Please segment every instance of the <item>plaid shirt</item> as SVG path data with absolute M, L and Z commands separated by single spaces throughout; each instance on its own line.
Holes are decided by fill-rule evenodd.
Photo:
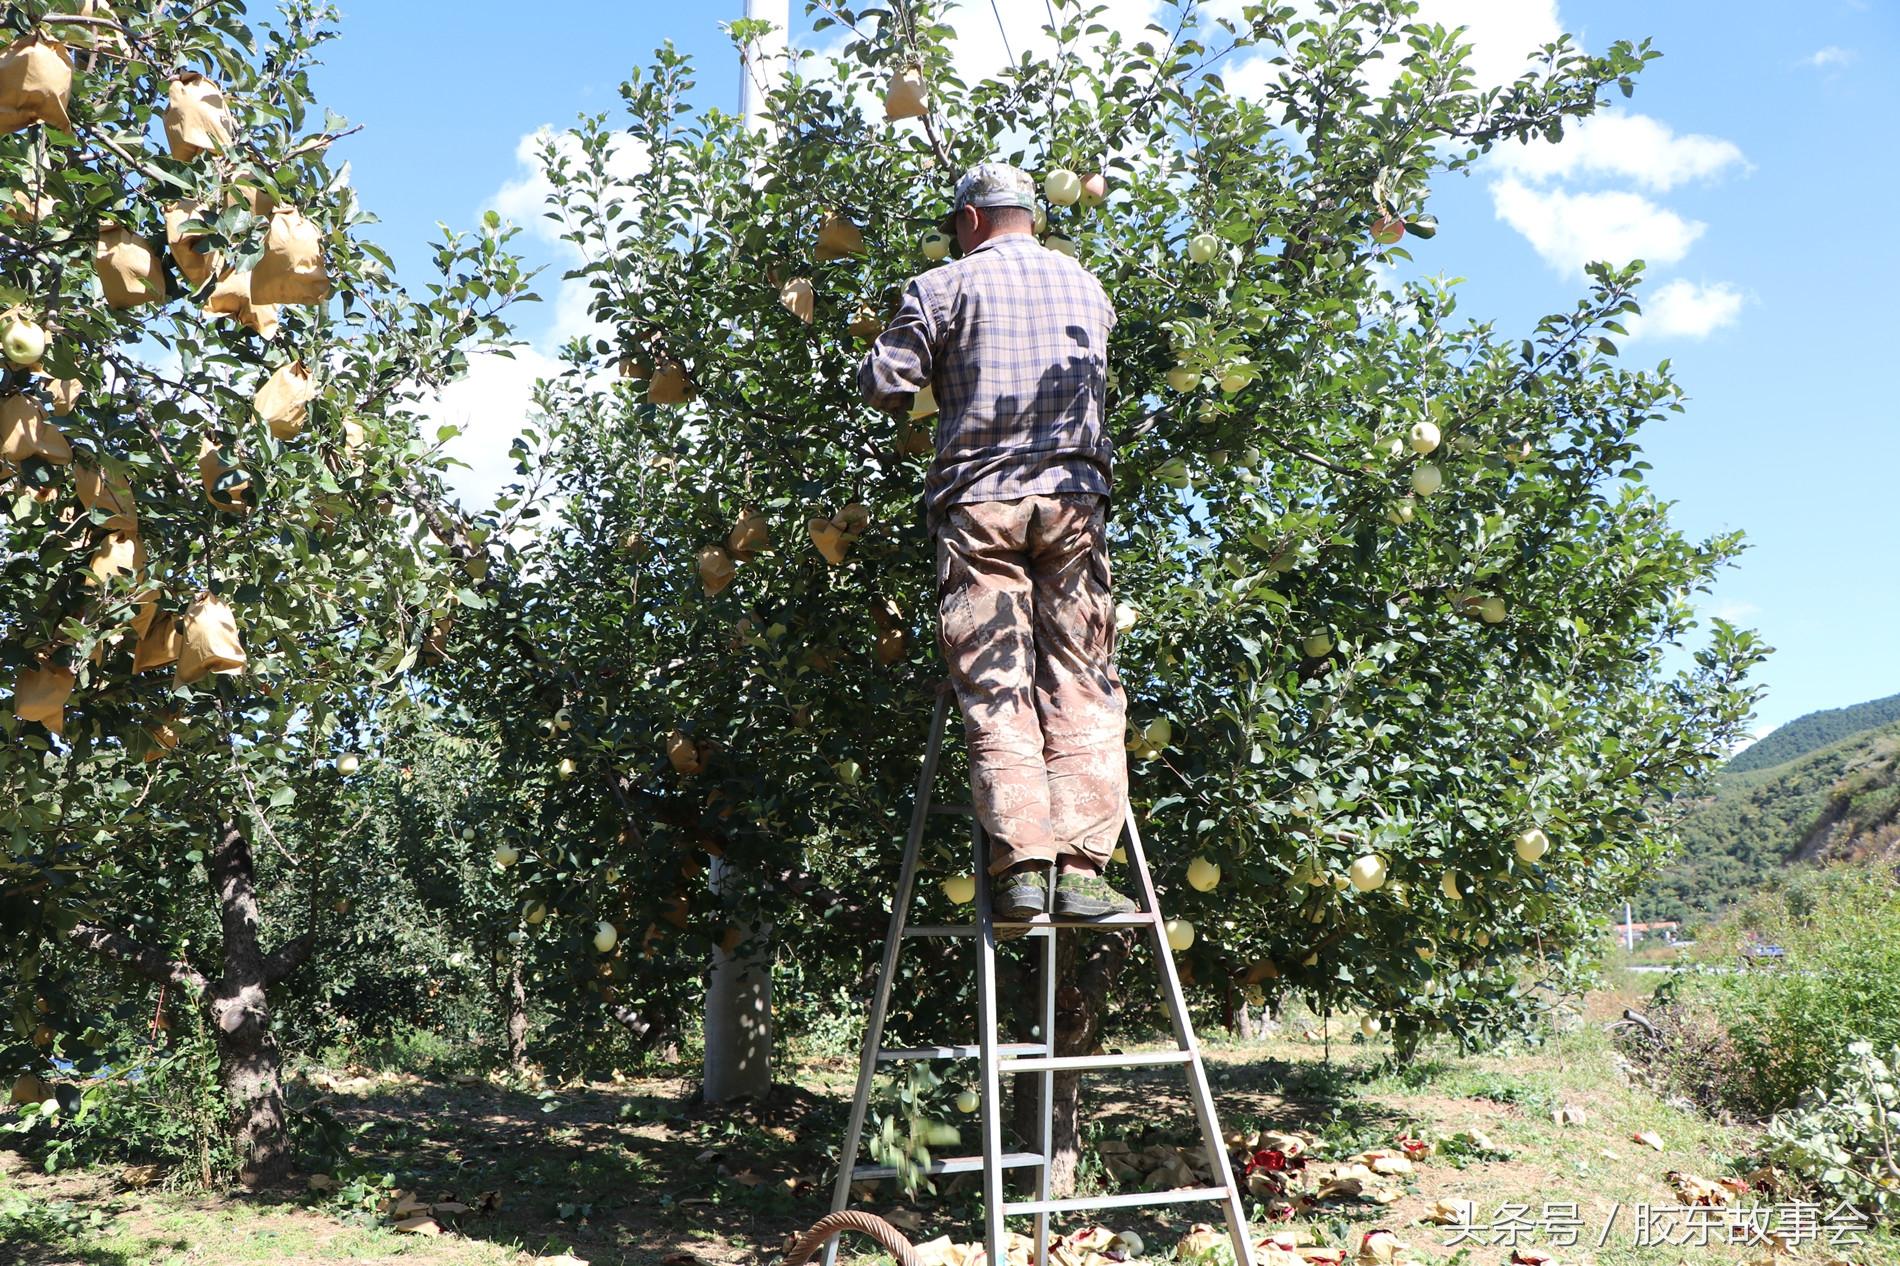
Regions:
M 950 505 L 1064 492 L 1109 493 L 1112 450 L 1104 425 L 1107 341 L 1117 316 L 1098 281 L 1073 259 L 1042 246 L 1032 235 L 1012 234 L 991 238 L 954 263 L 928 271 L 910 282 L 898 315 L 874 344 L 859 369 L 859 386 L 867 403 L 885 412 L 908 412 L 918 389 L 932 384 L 938 407 L 935 457 L 924 485 L 927 516 L 933 532 Z

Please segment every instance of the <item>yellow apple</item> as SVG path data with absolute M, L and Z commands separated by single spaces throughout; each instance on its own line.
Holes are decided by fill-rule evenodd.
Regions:
M 1422 496 L 1430 496 L 1436 494 L 1443 486 L 1443 472 L 1437 465 L 1430 463 L 1422 463 L 1412 472 L 1411 485 L 1415 493 Z
M 1082 181 L 1074 171 L 1063 168 L 1058 168 L 1049 173 L 1044 182 L 1044 193 L 1051 203 L 1062 206 L 1074 205 L 1082 195 L 1083 190 Z
M 1158 717 L 1148 723 L 1141 732 L 1146 745 L 1157 749 L 1166 748 L 1171 742 L 1173 735 L 1171 723 L 1167 717 Z
M 1431 421 L 1419 421 L 1412 426 L 1408 435 L 1408 444 L 1413 452 L 1422 455 L 1431 453 L 1439 446 L 1441 439 L 1440 429 Z
M 1235 464 L 1246 470 L 1251 470 L 1257 468 L 1261 460 L 1261 454 L 1257 447 L 1244 448 L 1234 460 Z
M 509 843 L 504 842 L 496 845 L 493 850 L 493 859 L 498 866 L 505 868 L 515 865 L 519 858 L 519 852 L 518 848 Z
M 1187 871 L 1187 881 L 1190 887 L 1204 893 L 1213 891 L 1219 884 L 1221 879 L 1221 866 L 1203 856 L 1195 858 L 1190 864 Z
M 1369 1040 L 1374 1038 L 1381 1032 L 1382 1026 L 1381 1022 L 1377 1017 L 1367 1016 L 1362 1019 L 1360 1026 L 1362 1035 Z
M 1416 946 L 1416 952 L 1419 958 L 1424 961 L 1430 963 L 1435 957 L 1435 950 L 1433 946 L 1428 944 Z
M 964 1114 L 974 1114 L 980 1106 L 980 1097 L 975 1091 L 967 1090 L 957 1096 L 956 1104 L 957 1110 Z
M 1196 933 L 1195 927 L 1190 921 L 1176 918 L 1167 920 L 1164 926 L 1168 945 L 1176 952 L 1184 952 L 1194 944 Z
M 1208 264 L 1220 253 L 1220 241 L 1213 233 L 1201 232 L 1190 238 L 1188 244 L 1188 252 L 1191 260 L 1197 264 Z
M 570 757 L 563 757 L 559 763 L 558 768 L 559 776 L 564 779 L 572 777 L 578 769 L 577 763 Z
M 1387 876 L 1387 864 L 1383 858 L 1375 854 L 1367 854 L 1356 859 L 1349 868 L 1349 879 L 1355 889 L 1362 892 L 1368 892 L 1376 890 L 1384 884 Z
M 0 340 L 0 345 L 8 361 L 16 367 L 27 367 L 39 362 L 44 353 L 47 340 L 44 329 L 38 323 L 23 317 L 16 317 L 10 322 Z
M 1491 941 L 1490 933 L 1481 931 L 1476 934 L 1475 940 L 1477 945 L 1481 947 L 1488 947 Z
M 524 922 L 532 926 L 543 924 L 547 911 L 543 901 L 531 899 L 524 904 L 522 917 Z
M 920 240 L 920 250 L 924 257 L 931 262 L 937 262 L 946 258 L 950 253 L 951 243 L 947 235 L 940 231 L 932 230 L 925 233 Z
M 336 759 L 336 768 L 339 774 L 346 776 L 355 774 L 360 769 L 360 757 L 353 753 L 346 753 Z
M 1038 237 L 1048 230 L 1048 221 L 1046 209 L 1039 204 L 1034 208 L 1032 225 L 1033 231 Z
M 1111 861 L 1118 863 L 1126 863 L 1128 860 L 1125 847 L 1117 846 L 1113 851 L 1111 855 Z
M 965 874 L 951 877 L 944 880 L 940 886 L 945 895 L 955 904 L 968 904 L 974 900 L 976 880 L 973 876 Z
M 569 708 L 563 707 L 556 712 L 553 719 L 553 723 L 556 729 L 563 732 L 571 730 L 573 724 Z
M 1520 832 L 1515 839 L 1515 850 L 1518 857 L 1526 863 L 1535 863 L 1547 852 L 1549 845 L 1548 837 L 1541 829 L 1533 827 Z
M 592 941 L 597 953 L 606 954 L 613 950 L 618 940 L 618 931 L 611 923 L 604 921 L 599 921 Z
M 1145 1244 L 1141 1236 L 1136 1231 L 1121 1231 L 1115 1237 L 1116 1243 L 1129 1260 L 1141 1258 L 1145 1248 Z
M 1228 368 L 1223 374 L 1220 380 L 1220 387 L 1224 393 L 1233 394 L 1243 389 L 1251 380 L 1250 366 L 1240 364 Z
M 1197 389 L 1201 381 L 1201 374 L 1196 370 L 1182 366 L 1178 366 L 1165 374 L 1167 385 L 1174 391 L 1185 393 Z

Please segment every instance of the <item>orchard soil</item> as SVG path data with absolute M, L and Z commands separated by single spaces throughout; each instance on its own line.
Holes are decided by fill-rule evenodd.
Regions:
M 0 1261 L 21 1266 L 223 1266 L 244 1261 L 294 1266 L 396 1260 L 433 1266 L 517 1266 L 566 1254 L 597 1266 L 733 1266 L 774 1260 L 788 1240 L 827 1210 L 829 1154 L 842 1130 L 856 1060 L 807 1059 L 764 1107 L 736 1112 L 694 1105 L 686 1078 L 646 1077 L 565 1086 L 308 1069 L 292 1088 L 294 1104 L 322 1103 L 358 1133 L 351 1175 L 388 1180 L 427 1201 L 500 1199 L 493 1212 L 445 1216 L 439 1236 L 397 1232 L 372 1212 L 299 1184 L 271 1194 L 218 1196 L 127 1185 L 121 1172 L 102 1170 L 45 1177 L 11 1152 L 0 1152 Z M 1591 996 L 1569 1032 L 1542 1047 L 1474 1058 L 1428 1050 L 1410 1069 L 1392 1071 L 1384 1043 L 1358 1040 L 1356 1020 L 1295 1020 L 1260 1042 L 1210 1041 L 1207 1052 L 1224 1125 L 1301 1130 L 1351 1150 L 1387 1144 L 1401 1131 L 1433 1139 L 1476 1128 L 1509 1159 L 1426 1159 L 1394 1205 L 1334 1204 L 1307 1225 L 1326 1242 L 1356 1246 L 1362 1231 L 1388 1227 L 1424 1261 L 1509 1262 L 1509 1247 L 1449 1247 L 1450 1231 L 1419 1221 L 1439 1197 L 1475 1199 L 1483 1223 L 1507 1203 L 1527 1206 L 1535 1219 L 1548 1203 L 1575 1202 L 1584 1230 L 1576 1247 L 1549 1247 L 1559 1265 L 1680 1263 L 1685 1249 L 1638 1246 L 1632 1229 L 1635 1206 L 1675 1204 L 1664 1175 L 1673 1169 L 1714 1177 L 1735 1171 L 1754 1141 L 1749 1129 L 1717 1125 L 1624 1083 L 1602 1028 L 1633 998 L 1610 992 Z M 1192 1141 L 1191 1111 L 1176 1082 L 1159 1070 L 1100 1084 L 1092 1098 L 1093 1138 Z M 968 1180 L 916 1205 L 884 1204 L 919 1242 L 943 1234 L 972 1240 L 979 1194 Z M 1813 1249 L 1782 1261 L 1900 1263 L 1900 1244 L 1873 1239 L 1857 1249 Z M 1167 1256 L 1190 1220 L 1120 1216 L 1111 1225 L 1141 1230 L 1154 1258 Z M 1766 1263 L 1767 1250 L 1720 1246 L 1686 1252 L 1699 1263 Z M 1585 1125 L 1556 1126 L 1556 1106 L 1582 1107 Z M 1104 1171 L 1084 1155 L 1083 1188 L 1100 1190 Z M 1660 1154 L 1631 1139 L 1642 1130 L 1661 1136 Z M 1615 1215 L 1601 1248 L 1595 1238 Z

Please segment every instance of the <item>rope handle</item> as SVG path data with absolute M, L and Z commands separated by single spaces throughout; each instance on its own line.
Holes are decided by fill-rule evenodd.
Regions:
M 795 1243 L 784 1259 L 783 1266 L 801 1266 L 831 1239 L 847 1231 L 856 1231 L 869 1237 L 894 1257 L 898 1266 L 921 1266 L 917 1253 L 909 1241 L 886 1221 L 873 1215 L 852 1211 L 831 1214 L 820 1220 Z

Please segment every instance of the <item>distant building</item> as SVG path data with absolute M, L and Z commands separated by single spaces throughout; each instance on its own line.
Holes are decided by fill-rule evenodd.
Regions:
M 1673 944 L 1677 939 L 1680 926 L 1678 921 L 1654 921 L 1650 922 L 1616 923 L 1613 927 L 1616 937 L 1627 944 L 1654 939 Z

